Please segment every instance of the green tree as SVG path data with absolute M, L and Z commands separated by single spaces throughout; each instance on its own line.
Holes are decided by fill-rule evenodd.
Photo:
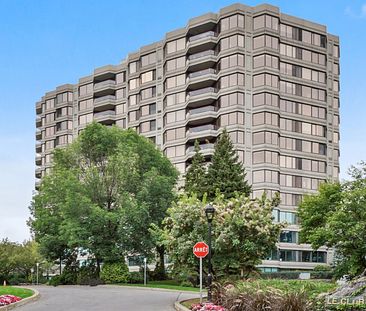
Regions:
M 230 139 L 230 137 L 225 128 L 217 141 L 211 163 L 208 168 L 207 177 L 207 194 L 209 200 L 214 200 L 217 191 L 223 194 L 225 198 L 230 198 L 234 197 L 236 193 L 247 195 L 248 197 L 251 191 L 251 187 L 245 179 L 246 173 L 242 163 L 239 160 L 238 156 Z
M 316 249 L 323 245 L 330 247 L 334 247 L 336 252 L 336 270 L 339 275 L 348 274 L 355 276 L 364 271 L 366 267 L 366 243 L 364 237 L 366 230 L 366 163 L 362 162 L 358 167 L 352 166 L 349 172 L 351 180 L 340 183 L 326 183 L 321 185 L 317 194 L 305 196 L 299 207 L 299 215 L 301 223 L 301 235 L 303 242 L 311 243 L 313 248 Z
M 274 248 L 279 236 L 282 225 L 273 223 L 272 218 L 273 202 L 265 198 L 252 200 L 243 195 L 226 201 L 221 194 L 213 203 L 216 210 L 213 222 L 212 240 L 213 252 L 213 266 L 216 277 L 234 275 L 243 275 L 252 272 L 270 250 Z M 195 196 L 184 196 L 167 211 L 169 215 L 164 221 L 165 229 L 155 232 L 161 236 L 161 242 L 167 247 L 173 266 L 174 273 L 178 274 L 183 272 L 196 276 L 198 260 L 192 253 L 192 246 L 199 241 L 207 241 L 207 221 L 204 210 L 206 204 L 205 200 L 201 201 Z
M 40 189 L 33 199 L 31 207 L 32 218 L 29 223 L 42 248 L 50 256 L 59 252 L 68 253 L 81 248 L 94 256 L 99 271 L 100 261 L 115 261 L 130 252 L 150 256 L 156 246 L 148 228 L 152 224 L 160 226 L 166 210 L 174 198 L 173 189 L 179 174 L 167 158 L 147 139 L 138 135 L 134 130 L 122 130 L 116 127 L 108 128 L 95 122 L 85 128 L 77 140 L 65 148 L 54 150 L 54 164 L 51 174 L 43 179 Z M 55 250 L 49 241 L 55 241 Z M 54 221 L 53 225 L 48 223 Z
M 205 161 L 204 157 L 200 151 L 201 150 L 199 144 L 198 140 L 195 140 L 194 149 L 195 154 L 192 159 L 192 162 L 185 176 L 185 184 L 184 189 L 187 194 L 196 194 L 198 198 L 202 199 L 204 194 L 206 191 L 206 170 L 204 165 Z

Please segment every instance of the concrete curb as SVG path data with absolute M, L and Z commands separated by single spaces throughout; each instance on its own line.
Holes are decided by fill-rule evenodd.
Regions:
M 32 290 L 34 293 L 32 296 L 25 298 L 17 302 L 13 303 L 12 304 L 0 307 L 0 311 L 6 311 L 11 310 L 20 306 L 22 306 L 33 301 L 35 301 L 40 297 L 39 291 L 33 288 L 22 287 L 20 288 L 24 288 Z
M 176 301 L 174 305 L 175 310 L 178 311 L 189 311 L 191 310 L 181 304 L 179 301 Z
M 176 292 L 192 294 L 198 294 L 199 296 L 199 292 L 186 290 L 172 289 L 156 288 L 145 286 L 147 287 L 133 286 L 115 285 L 98 285 L 101 286 L 109 287 L 122 288 L 129 288 L 145 290 L 156 291 L 172 292 Z

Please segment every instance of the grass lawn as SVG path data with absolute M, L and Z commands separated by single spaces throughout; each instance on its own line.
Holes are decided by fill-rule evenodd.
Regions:
M 33 291 L 29 289 L 20 288 L 16 287 L 8 286 L 0 286 L 0 295 L 13 295 L 22 298 L 26 298 L 33 295 Z
M 168 289 L 184 291 L 190 291 L 199 292 L 199 288 L 183 286 L 179 285 L 179 283 L 173 280 L 166 280 L 162 281 L 149 281 L 145 287 L 144 284 L 119 284 L 117 285 L 128 286 L 133 286 L 142 287 L 155 288 Z

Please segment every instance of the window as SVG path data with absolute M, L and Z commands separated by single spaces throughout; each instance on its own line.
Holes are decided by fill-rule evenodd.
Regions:
M 223 108 L 235 105 L 240 105 L 244 106 L 245 102 L 244 94 L 242 93 L 232 93 L 230 94 L 221 96 L 219 100 L 219 107 L 222 108 Z
M 253 22 L 253 26 L 254 30 L 262 28 L 267 28 L 272 29 L 276 31 L 278 30 L 278 19 L 279 18 L 268 15 L 263 15 L 255 17 L 254 16 Z
M 231 67 L 238 66 L 244 67 L 244 55 L 240 54 L 233 54 L 235 55 L 228 56 L 221 59 L 220 64 L 220 70 L 226 69 Z
M 168 106 L 173 106 L 177 104 L 185 103 L 185 99 L 186 97 L 185 92 L 182 92 L 173 94 L 167 96 L 165 100 L 165 104 L 168 108 Z
M 126 112 L 126 104 L 118 104 L 120 105 L 116 105 L 116 114 L 122 114 Z
M 223 127 L 231 125 L 237 125 L 235 124 L 243 125 L 244 123 L 244 113 L 242 112 L 232 112 L 234 113 L 225 114 L 220 116 L 220 126 Z
M 82 96 L 93 93 L 93 85 L 92 83 L 88 83 L 90 84 L 83 85 L 79 87 L 79 95 Z
M 124 118 L 125 119 L 121 119 L 116 121 L 116 125 L 121 128 L 126 128 L 126 119 Z
M 171 77 L 166 79 L 165 84 L 165 88 L 168 89 L 169 89 L 180 86 L 185 85 L 185 74 L 182 74 L 177 76 Z
M 277 171 L 265 170 L 261 170 L 257 171 L 254 171 L 253 174 L 253 183 L 264 183 L 262 182 L 273 183 L 278 184 L 278 177 L 279 175 Z
M 139 87 L 139 79 L 137 78 L 133 79 L 132 78 L 129 82 L 129 90 L 133 90 Z
M 280 81 L 280 91 L 289 94 L 299 96 L 301 96 L 314 99 L 321 101 L 326 101 L 326 95 L 325 90 L 310 87 L 301 85 L 296 83 L 293 83 L 285 81 Z
M 45 122 L 46 124 L 51 123 L 55 120 L 55 114 L 53 113 L 48 113 L 50 114 L 46 114 L 45 117 Z
M 299 103 L 287 100 L 280 99 L 280 110 L 285 112 L 290 113 L 312 117 L 321 119 L 325 119 L 326 115 L 326 109 L 321 107 L 318 107 L 306 104 Z
M 270 132 L 266 131 L 263 131 L 259 132 L 253 133 L 253 145 L 264 144 L 268 144 L 277 146 L 278 144 L 278 133 Z
M 143 133 L 156 130 L 156 120 L 149 120 L 151 121 L 143 122 L 141 123 L 140 128 L 141 133 Z
M 153 71 L 149 71 L 141 74 L 141 84 L 155 80 L 155 70 L 151 70 Z
M 183 110 L 179 110 L 171 112 L 166 113 L 164 117 L 164 122 L 165 124 L 169 124 L 182 121 L 185 120 L 186 114 L 185 109 L 181 109 Z
M 294 231 L 290 231 L 284 230 L 286 231 L 282 231 L 280 234 L 279 242 L 288 243 L 297 243 L 298 239 L 297 240 L 298 234 L 298 233 Z
M 156 52 L 155 52 L 148 54 L 141 57 L 141 67 L 142 67 L 153 64 L 156 62 Z
M 262 112 L 254 114 L 253 115 L 253 126 L 267 124 L 267 125 L 278 126 L 279 124 L 279 117 L 277 114 L 266 112 Z
M 261 106 L 262 105 L 266 105 L 271 106 L 278 107 L 278 102 L 279 100 L 278 95 L 276 95 L 269 93 L 259 93 L 253 95 L 253 107 Z
M 90 114 L 87 114 L 79 116 L 79 125 L 82 125 L 90 123 L 93 121 L 93 113 L 88 113 Z
M 185 128 L 186 127 L 181 127 L 179 128 L 173 129 L 165 131 L 164 136 L 164 142 L 172 141 L 175 140 L 184 138 L 186 133 Z
M 304 61 L 311 62 L 316 64 L 325 65 L 325 55 L 323 54 L 296 47 L 286 44 L 281 43 L 280 46 L 280 54 L 289 57 L 304 60 Z
M 229 135 L 231 140 L 234 144 L 238 143 L 239 144 L 244 144 L 245 140 L 245 133 L 241 131 L 232 131 L 234 132 L 229 132 Z
M 176 40 L 168 42 L 166 46 L 166 53 L 169 54 L 174 53 L 181 50 L 185 49 L 186 40 L 185 38 L 181 38 Z
M 63 92 L 65 93 L 58 94 L 56 100 L 57 100 L 57 104 L 58 104 L 71 101 L 73 100 L 73 94 L 70 92 Z
M 242 35 L 232 35 L 234 36 L 226 37 L 220 40 L 220 49 L 221 51 L 236 47 L 244 47 L 244 36 Z
M 254 37 L 253 40 L 253 45 L 254 49 L 256 49 L 264 47 L 267 47 L 278 50 L 278 38 L 267 35 L 260 35 L 262 36 Z
M 225 31 L 234 28 L 241 27 L 239 28 L 244 28 L 244 16 L 242 15 L 238 14 L 236 15 L 235 15 L 221 19 L 220 24 L 221 33 L 223 31 Z
M 175 146 L 166 148 L 165 153 L 167 157 L 171 158 L 175 157 L 184 156 L 186 150 L 185 145 L 177 145 L 179 146 Z
M 223 88 L 231 87 L 236 86 L 244 86 L 244 74 L 239 73 L 235 73 L 235 74 L 228 75 L 221 78 L 220 79 L 220 87 Z
M 252 160 L 253 164 L 266 163 L 278 165 L 278 154 L 277 152 L 267 151 L 256 151 L 258 152 L 253 152 L 253 155 Z
M 155 96 L 156 94 L 156 87 L 153 87 L 149 88 L 141 90 L 141 95 L 140 93 L 141 99 L 142 100 L 143 100 L 151 98 Z
M 156 103 L 154 103 L 152 104 L 143 106 L 142 108 L 141 106 L 141 116 L 143 116 L 152 115 L 156 113 Z
M 126 97 L 126 88 L 124 88 L 116 90 L 116 99 L 122 99 Z
M 273 56 L 266 54 L 262 54 L 264 55 L 260 55 L 253 58 L 253 68 L 264 67 L 264 66 L 273 68 L 278 69 L 278 57 Z
M 129 106 L 135 106 L 139 104 L 139 100 L 138 95 L 131 95 L 129 98 Z
M 138 63 L 136 60 L 135 62 L 131 62 L 129 65 L 129 73 L 132 74 L 136 72 L 137 72 Z
M 262 74 L 256 75 L 253 77 L 253 87 L 257 87 L 267 85 L 265 86 L 270 86 L 276 88 L 278 88 L 278 76 L 273 75 L 265 73 L 266 74 Z
M 116 76 L 116 84 L 118 84 L 126 82 L 126 72 L 120 72 L 122 73 L 117 73 Z
M 131 122 L 135 121 L 139 119 L 139 115 L 138 110 L 133 111 L 129 112 L 129 122 Z
M 181 57 L 169 60 L 166 62 L 166 66 L 165 67 L 166 71 L 172 71 L 181 68 L 185 67 L 186 61 L 186 57 L 184 56 Z
M 333 56 L 337 58 L 339 58 L 339 46 L 337 45 L 333 45 Z

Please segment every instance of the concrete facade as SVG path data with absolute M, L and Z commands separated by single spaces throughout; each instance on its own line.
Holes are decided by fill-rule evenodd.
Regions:
M 296 215 L 296 207 L 303 194 L 316 191 L 320 183 L 326 180 L 338 180 L 339 170 L 339 38 L 328 33 L 325 26 L 281 13 L 277 7 L 266 5 L 251 7 L 240 4 L 235 4 L 224 8 L 217 14 L 210 13 L 191 19 L 186 27 L 167 33 L 163 40 L 143 47 L 138 51 L 130 54 L 119 64 L 97 68 L 92 75 L 80 79 L 79 83 L 63 85 L 48 93 L 36 104 L 36 166 L 36 189 L 41 177 L 45 175 L 52 165 L 52 149 L 66 145 L 76 138 L 82 129 L 93 120 L 106 125 L 114 124 L 123 128 L 132 128 L 150 139 L 167 155 L 183 176 L 193 155 L 193 143 L 198 138 L 202 151 L 209 162 L 217 136 L 226 127 L 246 169 L 248 182 L 253 185 L 253 197 L 260 196 L 265 190 L 270 197 L 276 192 L 280 192 L 282 201 L 280 207 L 274 212 L 275 221 L 287 220 L 288 226 L 281 236 L 277 249 L 260 266 L 266 271 L 275 271 L 279 269 L 309 269 L 332 260 L 332 252 L 323 248 L 313 253 L 309 245 L 298 244 L 299 227 Z

